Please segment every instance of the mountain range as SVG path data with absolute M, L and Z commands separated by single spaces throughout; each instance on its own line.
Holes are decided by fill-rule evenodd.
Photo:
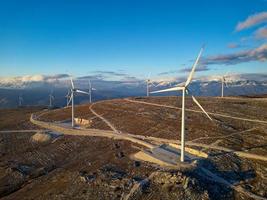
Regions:
M 66 96 L 70 87 L 69 78 L 67 75 L 59 74 L 61 75 L 47 76 L 42 75 L 10 78 L 0 78 L 0 108 L 6 108 L 17 107 L 19 97 L 20 95 L 23 99 L 22 105 L 26 106 L 41 105 L 49 105 L 49 99 L 48 95 L 52 93 L 55 98 L 53 104 L 57 107 L 65 106 L 67 101 Z M 88 78 L 90 78 L 93 86 L 96 90 L 93 93 L 93 101 L 97 101 L 106 99 L 119 98 L 134 96 L 146 96 L 146 80 L 137 79 L 133 80 L 107 80 L 90 77 L 77 77 L 74 82 L 75 86 L 84 90 L 88 90 Z M 237 74 L 233 75 L 225 76 L 227 83 L 224 90 L 225 96 L 252 95 L 267 94 L 267 74 Z M 221 77 L 217 76 L 206 76 L 195 79 L 191 84 L 190 87 L 191 92 L 196 96 L 221 96 Z M 159 90 L 178 85 L 185 81 L 185 78 L 166 78 L 162 79 L 156 78 L 151 80 L 152 84 L 150 90 Z M 77 95 L 74 101 L 78 104 L 89 101 L 88 96 L 81 95 Z M 159 93 L 158 96 L 173 95 L 180 95 L 180 93 L 172 92 L 167 93 Z

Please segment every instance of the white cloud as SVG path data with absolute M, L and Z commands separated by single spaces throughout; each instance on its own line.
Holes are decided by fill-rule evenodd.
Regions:
M 238 44 L 238 43 L 230 43 L 227 45 L 228 48 L 230 48 L 230 49 L 236 49 L 236 48 L 244 48 L 244 47 L 247 47 L 247 45 L 244 45 L 244 44 Z M 242 43 L 243 41 L 241 40 Z M 243 39 L 243 38 L 242 38 Z
M 245 50 L 234 53 L 222 55 L 210 56 L 207 57 L 202 60 L 202 64 L 207 65 L 215 64 L 232 65 L 241 63 L 246 62 L 255 61 L 259 61 L 263 62 L 267 60 L 267 44 L 264 44 L 256 48 L 248 50 Z
M 238 48 L 240 46 L 238 44 L 234 43 L 230 43 L 226 46 L 228 46 L 228 48 L 233 48 L 231 49 L 235 48 Z
M 22 87 L 33 86 L 37 85 L 38 87 L 40 84 L 51 83 L 57 83 L 57 82 L 66 78 L 70 76 L 66 74 L 57 74 L 55 75 L 31 75 L 12 77 L 0 77 L 0 86 L 3 87 L 14 87 L 18 88 Z
M 69 75 L 65 74 L 58 74 L 54 75 L 28 75 L 24 76 L 10 77 L 0 77 L 0 80 L 3 82 L 14 82 L 12 81 L 21 82 L 50 82 L 57 81 L 57 80 L 69 77 Z
M 256 81 L 263 82 L 267 81 L 267 74 L 265 73 L 261 74 L 257 73 L 246 73 L 238 74 L 228 73 L 230 74 L 226 74 L 227 81 L 231 82 L 240 81 Z M 223 76 L 215 75 L 211 75 L 213 76 L 203 76 L 196 79 L 204 82 L 215 81 L 221 81 L 221 77 Z
M 267 12 L 260 12 L 262 13 L 257 13 L 248 17 L 245 21 L 239 22 L 236 27 L 236 31 L 239 31 L 253 27 L 253 26 L 261 24 L 267 22 Z
M 264 27 L 260 28 L 255 32 L 255 34 L 256 38 L 261 39 L 267 39 L 267 26 Z

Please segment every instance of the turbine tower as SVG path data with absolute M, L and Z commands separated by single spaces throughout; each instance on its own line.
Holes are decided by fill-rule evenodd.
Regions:
M 49 95 L 49 107 L 51 108 L 53 105 L 53 100 L 55 99 L 53 95 L 53 91 L 51 91 Z
M 227 88 L 228 87 L 226 79 L 227 76 L 225 75 L 224 74 L 221 78 L 221 96 L 223 99 L 224 95 L 224 84 Z
M 24 100 L 23 99 L 22 95 L 19 95 L 18 100 L 19 107 L 21 107 Z
M 191 71 L 186 81 L 183 86 L 177 86 L 172 88 L 156 91 L 150 93 L 156 93 L 174 91 L 182 91 L 182 109 L 181 128 L 181 159 L 180 157 L 181 162 L 184 162 L 185 143 L 185 133 L 184 135 L 185 127 L 185 95 L 190 93 L 188 87 L 193 77 L 194 72 L 197 65 L 203 52 L 204 48 L 202 47 L 193 66 Z M 191 95 L 192 98 L 194 102 L 210 120 L 212 120 L 210 116 L 208 114 L 204 109 L 193 95 Z
M 151 73 L 150 72 L 146 80 L 147 96 L 148 98 L 149 96 L 150 92 L 150 88 L 151 84 L 153 86 L 156 86 L 151 82 L 150 77 Z
M 70 100 L 68 100 L 72 102 L 72 127 L 73 129 L 75 125 L 74 122 L 74 99 L 75 93 L 79 93 L 89 95 L 89 93 L 81 90 L 74 87 L 74 84 L 72 79 L 70 76 L 71 86 L 71 93 Z M 69 102 L 68 103 L 69 105 Z
M 89 79 L 89 103 L 92 103 L 92 91 L 95 90 L 96 90 L 96 89 L 92 87 L 91 81 Z

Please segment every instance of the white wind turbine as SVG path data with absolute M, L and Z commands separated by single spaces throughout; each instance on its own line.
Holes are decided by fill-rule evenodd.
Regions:
M 224 95 L 224 84 L 227 88 L 228 86 L 226 79 L 227 75 L 228 77 L 228 72 L 227 74 L 222 76 L 221 79 L 221 96 L 223 99 Z
M 53 91 L 51 91 L 49 95 L 49 107 L 51 108 L 53 105 L 53 100 L 55 99 L 53 95 Z
M 81 90 L 74 87 L 74 84 L 72 79 L 70 76 L 71 86 L 71 91 L 70 89 L 71 93 L 70 100 L 68 100 L 72 102 L 72 126 L 74 129 L 74 99 L 75 93 L 79 93 L 89 95 L 89 93 Z M 68 103 L 69 105 L 69 102 Z
M 22 96 L 23 95 L 19 95 L 18 99 L 19 107 L 21 107 L 24 100 Z
M 150 72 L 146 80 L 147 92 L 147 97 L 149 97 L 150 92 L 150 88 L 151 84 L 153 86 L 155 86 L 153 83 L 150 79 L 150 77 L 151 73 Z
M 92 101 L 92 91 L 95 90 L 96 90 L 96 89 L 92 87 L 91 81 L 89 79 L 89 103 L 93 102 Z
M 184 133 L 185 129 L 185 95 L 190 93 L 188 87 L 193 77 L 194 72 L 196 67 L 198 63 L 204 48 L 202 47 L 193 66 L 191 71 L 187 79 L 187 80 L 183 86 L 177 86 L 172 88 L 156 91 L 150 93 L 156 93 L 174 91 L 182 91 L 182 110 L 181 129 L 181 159 L 180 157 L 181 162 L 184 162 L 185 141 L 185 137 Z M 201 109 L 203 113 L 205 113 L 207 117 L 211 120 L 212 120 L 210 116 L 208 114 L 196 99 L 192 94 L 191 96 L 195 104 Z

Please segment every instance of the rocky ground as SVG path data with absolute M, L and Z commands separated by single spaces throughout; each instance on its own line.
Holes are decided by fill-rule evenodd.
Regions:
M 31 112 L 39 112 L 42 108 L 22 108 L 18 110 L 1 110 L 0 130 L 19 130 L 15 132 L 0 132 L 0 198 L 5 199 L 253 199 L 248 193 L 255 194 L 256 199 L 267 197 L 267 163 L 263 161 L 242 158 L 233 153 L 227 153 L 202 147 L 201 150 L 211 155 L 206 159 L 200 159 L 197 168 L 182 171 L 166 169 L 149 163 L 132 160 L 131 155 L 144 147 L 125 141 L 119 141 L 106 138 L 79 136 L 70 136 L 38 130 L 32 130 L 41 128 L 30 124 L 28 120 Z M 209 121 L 203 114 L 186 111 L 186 140 L 206 144 L 211 144 L 265 156 L 267 151 L 267 139 L 266 124 L 251 122 L 220 117 L 211 115 L 213 122 Z M 107 119 L 119 131 L 133 134 L 150 136 L 169 139 L 180 139 L 180 110 L 141 104 L 130 102 L 123 99 L 104 101 L 95 104 L 91 107 L 99 114 Z M 207 111 L 226 114 L 233 116 L 263 120 L 267 121 L 267 101 L 260 101 L 250 98 L 233 99 L 205 98 L 200 98 L 200 102 Z M 112 130 L 109 126 L 91 112 L 88 105 L 80 105 L 75 110 L 75 116 L 91 120 L 90 128 Z M 44 121 L 55 122 L 70 120 L 70 108 L 48 111 L 39 118 Z M 133 100 L 180 107 L 180 99 L 175 97 L 156 97 L 152 98 L 134 98 Z M 204 173 L 202 169 L 206 169 L 227 181 L 227 185 L 220 183 L 213 178 Z M 190 99 L 187 99 L 187 108 L 199 110 Z M 247 193 L 238 192 L 233 186 L 244 188 Z M 23 129 L 33 129 L 26 132 L 19 132 Z M 45 138 L 40 134 L 46 134 Z

